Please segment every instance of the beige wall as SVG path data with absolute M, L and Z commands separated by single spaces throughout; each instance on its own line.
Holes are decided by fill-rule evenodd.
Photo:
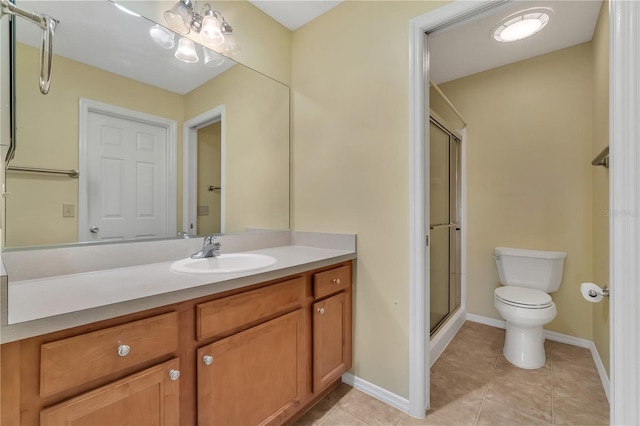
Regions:
M 17 133 L 18 149 L 11 165 L 60 169 L 78 169 L 78 124 L 79 98 L 85 98 L 166 118 L 177 121 L 180 129 L 182 124 L 183 110 L 183 96 L 129 79 L 58 56 L 54 57 L 54 72 L 50 92 L 45 97 L 40 93 L 37 82 L 38 50 L 18 43 L 17 64 Z M 6 243 L 7 247 L 77 242 L 77 207 L 78 180 L 61 177 L 7 172 L 7 190 L 12 193 L 7 202 L 6 214 L 9 225 L 6 230 Z M 62 218 L 62 203 L 75 204 L 75 218 Z M 181 151 L 181 132 L 178 136 L 178 151 Z
M 409 143 L 408 20 L 441 6 L 445 2 L 363 1 L 346 1 L 293 33 L 293 188 L 294 229 L 301 231 L 358 233 L 357 281 L 354 296 L 354 374 L 403 397 L 408 397 L 409 321 L 409 222 L 408 185 Z
M 499 284 L 493 253 L 496 246 L 567 251 L 561 289 L 552 295 L 558 310 L 557 316 L 546 328 L 550 330 L 592 340 L 592 306 L 580 296 L 579 283 L 591 280 L 592 244 L 591 178 L 592 140 L 592 44 L 586 43 L 580 45 L 450 82 L 440 86 L 469 124 L 467 131 L 468 232 L 467 307 L 470 313 L 501 319 L 493 305 L 493 291 Z
M 609 21 L 608 2 L 604 1 L 602 6 L 600 15 L 593 39 L 594 60 L 593 65 L 594 72 L 593 101 L 593 132 L 592 157 L 597 156 L 609 142 L 609 101 L 608 72 L 609 54 L 608 41 Z M 607 213 L 609 206 L 609 170 L 602 167 L 592 167 L 593 189 L 593 282 L 597 283 L 602 286 L 609 285 L 609 219 Z M 605 298 L 601 303 L 593 305 L 593 339 L 606 370 L 609 372 L 609 299 Z
M 258 228 L 289 229 L 289 122 L 289 91 L 287 87 L 245 67 L 235 66 L 185 96 L 185 121 L 189 120 L 220 105 L 225 106 L 225 180 L 223 184 L 225 192 L 225 232 L 242 232 L 248 227 Z

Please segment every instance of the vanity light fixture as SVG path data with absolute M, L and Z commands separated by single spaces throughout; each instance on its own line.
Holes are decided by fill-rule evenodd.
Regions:
M 177 32 L 184 35 L 188 34 L 192 31 L 198 33 L 200 40 L 207 44 L 214 46 L 219 46 L 223 44 L 225 39 L 225 35 L 231 34 L 233 29 L 224 18 L 220 12 L 213 10 L 209 4 L 205 3 L 198 14 L 193 0 L 179 0 L 172 8 L 164 12 L 164 17 L 169 26 Z
M 550 15 L 551 11 L 546 9 L 531 9 L 522 11 L 503 19 L 493 32 L 493 38 L 500 42 L 512 42 L 524 39 L 532 36 L 542 30 L 548 23 L 550 19 Z

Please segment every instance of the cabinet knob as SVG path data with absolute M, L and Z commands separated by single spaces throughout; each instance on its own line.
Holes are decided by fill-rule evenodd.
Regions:
M 324 314 L 325 310 L 324 308 L 318 308 L 317 311 L 320 314 Z
M 130 352 L 131 349 L 130 346 L 126 345 L 120 345 L 117 350 L 119 356 L 122 357 L 127 356 Z
M 339 285 L 341 284 L 341 280 L 339 278 L 335 278 L 332 280 L 334 284 Z
M 175 381 L 180 377 L 180 371 L 178 370 L 170 370 L 169 375 L 170 380 Z
M 203 358 L 203 363 L 208 366 L 212 364 L 213 362 L 213 357 L 209 355 L 205 355 Z

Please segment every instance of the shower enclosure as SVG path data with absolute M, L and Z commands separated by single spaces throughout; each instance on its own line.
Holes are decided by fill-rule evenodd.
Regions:
M 429 201 L 430 211 L 428 244 L 430 248 L 430 331 L 432 336 L 460 306 L 461 302 L 461 202 L 461 137 L 447 127 L 433 112 L 430 118 L 430 147 L 429 152 L 430 188 Z

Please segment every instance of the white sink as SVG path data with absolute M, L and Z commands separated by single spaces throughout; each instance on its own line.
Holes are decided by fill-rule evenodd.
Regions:
M 257 270 L 269 267 L 276 263 L 276 259 L 271 256 L 259 254 L 245 253 L 232 253 L 230 254 L 223 254 L 217 257 L 213 257 L 197 259 L 188 258 L 174 262 L 169 269 L 173 272 L 188 274 L 218 274 L 237 273 Z

